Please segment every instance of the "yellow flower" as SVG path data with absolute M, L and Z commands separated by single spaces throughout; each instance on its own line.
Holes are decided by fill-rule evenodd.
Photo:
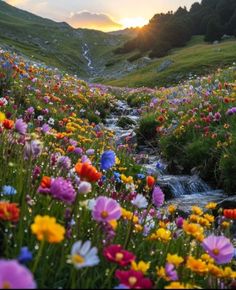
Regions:
M 168 208 L 168 210 L 170 214 L 174 214 L 177 208 L 175 205 L 170 205 Z
M 6 118 L 5 114 L 1 112 L 0 113 L 0 122 L 3 122 Z
M 163 279 L 167 281 L 170 281 L 170 279 L 166 274 L 165 268 L 163 267 L 158 268 L 160 267 L 158 267 L 156 268 L 157 272 L 157 276 L 158 276 Z
M 226 267 L 223 271 L 223 278 L 228 279 L 235 279 L 236 277 L 236 272 L 231 269 L 230 267 Z
M 208 272 L 208 268 L 206 263 L 200 259 L 195 259 L 194 257 L 190 256 L 187 261 L 187 265 L 186 263 L 187 268 L 188 268 L 193 272 L 200 273 L 198 274 L 203 274 Z
M 133 177 L 131 176 L 127 177 L 123 174 L 121 174 L 121 179 L 124 183 L 129 184 L 133 183 Z M 119 170 L 121 170 L 120 167 Z
M 133 220 L 134 223 L 138 223 L 139 220 L 137 216 L 135 215 L 130 211 L 128 211 L 123 208 L 121 210 L 122 216 L 123 218 L 129 220 Z
M 221 226 L 223 229 L 227 229 L 230 225 L 230 222 L 223 221 L 221 224 Z
M 118 224 L 116 220 L 111 220 L 109 223 L 114 231 L 115 229 L 116 231 Z
M 202 209 L 200 207 L 196 206 L 192 206 L 192 212 L 197 215 L 202 215 L 203 213 Z
M 198 223 L 199 221 L 199 217 L 200 216 L 194 214 L 190 215 L 189 220 L 194 223 Z
M 211 202 L 209 203 L 205 206 L 207 210 L 208 209 L 215 209 L 217 207 L 217 203 Z
M 201 254 L 201 259 L 206 262 L 208 263 L 212 263 L 213 264 L 214 263 L 214 259 L 212 258 L 207 254 L 203 254 L 202 256 Z
M 176 254 L 172 255 L 173 254 L 168 254 L 167 257 L 167 262 L 176 266 L 177 267 L 182 263 L 184 262 L 184 259 Z
M 202 289 L 199 287 L 194 285 L 179 283 L 181 282 L 173 282 L 169 285 L 164 287 L 166 288 L 164 289 Z
M 64 238 L 65 232 L 65 228 L 62 226 L 56 223 L 56 219 L 53 217 L 36 215 L 34 222 L 31 226 L 32 233 L 36 235 L 38 240 L 41 241 L 47 241 L 50 243 L 57 243 L 61 242 Z
M 169 242 L 167 241 L 171 240 L 171 232 L 168 230 L 161 228 L 159 228 L 154 235 L 154 240 L 155 239 L 161 240 L 163 242 Z M 151 239 L 152 237 L 153 235 L 151 235 Z
M 214 276 L 219 278 L 223 277 L 223 270 L 217 266 L 211 263 L 209 263 L 208 266 L 209 273 Z
M 205 214 L 204 217 L 206 219 L 211 223 L 213 223 L 215 219 L 213 215 Z
M 202 241 L 204 238 L 203 234 L 204 230 L 203 229 L 200 225 L 192 223 L 188 223 L 187 221 L 184 221 L 183 225 L 183 229 L 186 234 L 191 235 L 199 241 Z
M 150 262 L 146 263 L 143 261 L 141 261 L 137 263 L 134 261 L 132 261 L 131 264 L 131 268 L 136 271 L 140 271 L 145 275 L 148 270 L 149 270 L 150 266 Z

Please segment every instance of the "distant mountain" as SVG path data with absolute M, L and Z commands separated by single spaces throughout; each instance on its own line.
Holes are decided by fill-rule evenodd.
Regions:
M 65 22 L 57 22 L 37 16 L 33 14 L 14 7 L 0 0 L 0 46 L 6 46 L 13 50 L 16 50 L 31 58 L 42 61 L 49 65 L 57 67 L 77 74 L 81 77 L 87 78 L 97 73 L 98 70 L 105 68 L 108 60 L 113 57 L 113 50 L 129 39 L 128 35 L 117 35 L 109 34 L 94 30 L 84 29 L 75 29 Z
M 127 29 L 120 30 L 109 32 L 109 34 L 114 35 L 118 35 L 118 36 L 120 35 L 132 37 L 136 37 L 138 34 L 140 30 L 140 28 L 125 28 Z

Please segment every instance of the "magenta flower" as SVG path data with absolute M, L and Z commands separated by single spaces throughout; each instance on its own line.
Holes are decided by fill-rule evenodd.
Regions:
M 36 289 L 36 284 L 33 277 L 32 273 L 24 266 L 20 264 L 15 260 L 8 261 L 6 260 L 0 259 L 0 289 Z
M 152 200 L 153 204 L 157 207 L 161 207 L 163 205 L 164 201 L 164 193 L 162 191 L 160 187 L 156 186 L 156 188 L 155 186 L 152 194 Z
M 22 120 L 24 119 L 18 119 L 17 121 L 16 119 L 15 126 L 15 130 L 20 134 L 25 135 L 27 130 L 27 124 Z
M 202 245 L 202 246 L 207 253 L 215 260 L 217 264 L 222 264 L 229 263 L 232 259 L 234 255 L 234 248 L 232 244 L 229 239 L 228 239 L 224 236 L 217 236 L 211 235 L 203 240 Z
M 102 197 L 98 197 L 92 213 L 93 217 L 96 221 L 107 222 L 111 221 L 112 220 L 118 220 L 121 216 L 121 210 L 120 206 L 114 199 L 101 196 Z
M 76 196 L 76 193 L 71 182 L 61 177 L 55 178 L 57 179 L 52 180 L 50 188 L 50 193 L 54 198 L 64 202 L 68 204 L 72 204 L 75 200 Z

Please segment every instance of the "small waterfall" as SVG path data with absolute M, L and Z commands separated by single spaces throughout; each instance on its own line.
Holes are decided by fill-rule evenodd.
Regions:
M 179 208 L 186 212 L 191 209 L 191 205 L 196 204 L 200 206 L 203 206 L 212 201 L 218 202 L 223 200 L 226 196 L 222 190 L 212 190 L 209 185 L 196 175 L 170 175 L 167 171 L 167 166 L 155 149 L 148 146 L 140 146 L 138 149 L 138 153 L 134 154 L 137 163 L 141 165 L 146 173 L 156 176 L 158 185 L 163 189 L 167 200 L 171 203 L 177 204 Z M 124 129 L 118 126 L 117 124 L 121 116 L 125 116 L 133 120 L 137 124 L 139 119 L 139 115 L 136 109 L 129 107 L 125 101 L 118 101 L 116 105 L 116 112 L 110 115 L 106 120 L 106 128 L 113 130 L 116 134 L 116 141 L 117 145 L 122 143 L 128 138 L 135 138 L 135 125 L 130 129 Z

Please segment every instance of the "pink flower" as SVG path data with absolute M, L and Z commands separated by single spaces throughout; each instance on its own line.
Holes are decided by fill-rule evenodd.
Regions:
M 224 236 L 217 236 L 211 235 L 203 240 L 202 245 L 202 246 L 207 253 L 215 260 L 217 264 L 222 264 L 229 263 L 232 259 L 234 255 L 234 248 L 232 244 L 229 239 L 228 239 Z
M 100 197 L 98 197 L 92 213 L 93 217 L 96 221 L 107 222 L 111 221 L 112 220 L 118 220 L 121 216 L 121 209 L 119 204 L 113 199 L 102 196 Z
M 115 274 L 116 278 L 119 279 L 120 284 L 127 286 L 131 289 L 151 289 L 152 287 L 152 283 L 150 279 L 144 277 L 143 273 L 139 271 L 130 270 L 126 271 L 123 271 L 117 270 Z
M 15 130 L 19 133 L 23 135 L 25 135 L 27 130 L 27 124 L 22 120 L 24 119 L 18 119 L 17 121 L 16 119 L 15 126 Z
M 123 267 L 128 265 L 133 261 L 134 261 L 136 257 L 135 257 L 133 253 L 130 252 L 123 249 L 122 249 L 121 245 L 111 245 L 104 249 L 103 255 L 108 259 L 106 260 L 117 263 L 121 266 Z

